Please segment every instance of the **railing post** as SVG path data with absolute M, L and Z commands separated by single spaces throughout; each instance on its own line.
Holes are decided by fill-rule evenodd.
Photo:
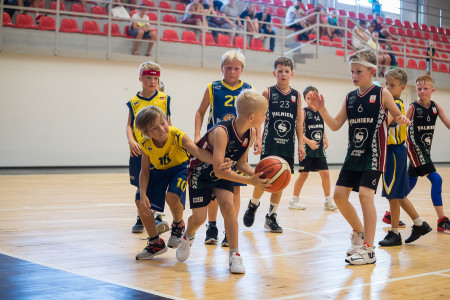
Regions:
M 109 60 L 111 59 L 111 40 L 112 22 L 112 1 L 110 5 L 108 5 L 108 24 L 107 43 L 107 48 L 106 59 Z M 34 0 L 36 1 L 38 0 Z
M 57 0 L 57 6 L 56 19 L 55 38 L 55 44 L 54 55 L 57 56 L 58 56 L 59 52 L 59 27 L 61 27 L 60 12 L 60 1 L 62 0 Z M 38 0 L 34 0 L 36 1 Z

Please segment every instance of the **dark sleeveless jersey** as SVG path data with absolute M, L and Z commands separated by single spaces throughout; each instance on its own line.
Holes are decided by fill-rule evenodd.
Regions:
M 324 122 L 320 114 L 317 110 L 313 110 L 307 107 L 303 109 L 305 112 L 305 117 L 304 121 L 303 132 L 305 137 L 316 142 L 320 146 L 315 150 L 311 149 L 305 142 L 305 151 L 306 153 L 305 158 L 321 158 L 325 157 L 323 140 L 324 136 Z
M 439 112 L 435 102 L 431 100 L 429 107 L 425 107 L 416 101 L 411 104 L 414 108 L 411 120 L 411 124 L 408 129 L 408 136 L 407 140 L 408 156 L 413 166 L 416 167 L 432 162 L 430 155 L 436 120 Z
M 269 105 L 264 126 L 262 141 L 262 155 L 276 155 L 286 157 L 294 157 L 295 149 L 296 124 L 297 116 L 298 102 L 300 98 L 298 92 L 290 87 L 289 92 L 285 94 L 279 90 L 276 86 L 273 86 L 268 88 Z
M 344 162 L 343 169 L 355 171 L 374 170 L 384 172 L 386 158 L 388 125 L 387 122 L 387 112 L 382 106 L 382 88 L 374 85 L 362 95 L 359 95 L 358 90 L 354 90 L 347 95 L 346 102 L 346 109 L 349 127 L 348 151 Z
M 242 156 L 248 148 L 250 141 L 250 135 L 251 129 L 247 130 L 241 139 L 237 134 L 234 123 L 234 119 L 223 121 L 217 124 L 212 128 L 197 142 L 197 146 L 212 153 L 213 150 L 207 141 L 208 134 L 218 127 L 224 128 L 228 136 L 228 141 L 225 154 L 225 157 L 230 159 L 234 165 Z M 218 184 L 219 178 L 215 176 L 213 169 L 213 165 L 206 163 L 191 155 L 188 165 L 188 178 L 189 186 L 194 189 L 202 189 L 212 187 Z

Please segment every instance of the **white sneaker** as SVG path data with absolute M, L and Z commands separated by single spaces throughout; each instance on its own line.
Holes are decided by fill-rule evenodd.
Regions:
M 181 239 L 181 241 L 177 248 L 176 253 L 176 257 L 179 262 L 183 262 L 183 261 L 187 260 L 190 254 L 190 248 L 194 241 L 194 237 L 192 240 L 190 240 L 185 236 L 187 235 L 183 235 Z
M 306 209 L 306 206 L 302 204 L 298 201 L 294 199 L 290 199 L 289 201 L 289 205 L 287 206 L 291 209 L 304 210 Z
M 366 245 L 364 245 L 358 249 L 350 256 L 345 259 L 346 262 L 353 265 L 357 265 L 372 264 L 376 262 L 376 256 L 373 247 L 369 247 Z
M 325 200 L 324 209 L 326 210 L 333 211 L 338 210 L 338 208 L 334 203 L 332 198 L 330 198 Z
M 229 260 L 229 268 L 231 273 L 240 274 L 244 274 L 245 272 L 245 267 L 244 267 L 242 258 L 239 253 L 235 252 L 234 252 L 230 255 Z
M 351 240 L 351 246 L 347 251 L 347 256 L 350 256 L 355 253 L 358 249 L 362 247 L 364 243 L 364 232 L 358 233 L 354 231 L 353 231 L 350 236 Z

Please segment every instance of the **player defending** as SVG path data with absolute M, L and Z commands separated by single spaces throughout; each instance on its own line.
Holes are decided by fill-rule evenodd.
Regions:
M 324 128 L 324 123 L 322 118 L 314 105 L 311 103 L 310 98 L 314 93 L 318 93 L 318 89 L 312 86 L 308 86 L 303 93 L 307 106 L 302 111 L 303 121 L 303 140 L 306 145 L 306 152 L 305 159 L 299 162 L 300 169 L 299 170 L 300 174 L 295 183 L 293 196 L 289 203 L 289 208 L 303 210 L 307 207 L 299 201 L 299 196 L 303 186 L 308 177 L 309 173 L 318 171 L 322 181 L 322 186 L 325 197 L 324 210 L 336 211 L 337 209 L 330 194 L 330 177 L 325 152 L 328 146 L 328 140 Z
M 405 145 L 407 130 L 406 125 L 398 125 L 393 119 L 391 115 L 388 115 L 388 120 L 389 128 L 387 145 L 386 170 L 383 176 L 383 187 L 382 196 L 387 198 L 389 202 L 391 214 L 391 229 L 383 240 L 379 242 L 379 246 L 394 246 L 402 244 L 402 240 L 399 230 L 400 208 L 401 206 L 410 217 L 414 223 L 412 230 L 411 236 L 404 241 L 407 243 L 411 243 L 432 230 L 428 223 L 422 220 L 410 200 L 406 197 L 410 191 L 407 170 L 407 153 Z M 385 75 L 386 84 L 386 88 L 392 95 L 400 111 L 405 114 L 404 104 L 400 97 L 407 84 L 407 74 L 403 69 L 397 68 L 388 71 Z
M 377 262 L 373 246 L 376 227 L 376 211 L 374 203 L 374 197 L 381 174 L 385 169 L 387 126 L 387 112 L 388 110 L 399 124 L 409 123 L 409 119 L 402 115 L 389 91 L 373 84 L 372 80 L 376 73 L 376 67 L 377 57 L 371 50 L 361 50 L 349 56 L 349 62 L 353 82 L 357 89 L 347 94 L 346 99 L 336 117 L 332 117 L 324 106 L 324 98 L 316 93 L 311 97 L 312 104 L 316 106 L 325 122 L 331 130 L 336 131 L 348 120 L 349 130 L 347 154 L 334 190 L 334 199 L 341 213 L 353 229 L 351 237 L 352 246 L 347 251 L 346 262 L 355 265 L 363 265 Z M 361 222 L 354 207 L 349 201 L 349 195 L 352 190 L 358 192 L 364 219 L 364 227 Z
M 289 85 L 290 79 L 293 75 L 293 62 L 290 58 L 284 57 L 279 57 L 274 62 L 274 69 L 273 74 L 277 81 L 276 85 L 270 87 L 263 91 L 263 95 L 267 100 L 269 104 L 263 131 L 261 160 L 267 156 L 274 155 L 279 156 L 288 162 L 292 173 L 294 169 L 295 141 L 295 135 L 297 135 L 298 141 L 298 147 L 299 161 L 302 161 L 305 152 L 302 141 L 303 135 L 301 107 L 300 103 L 301 97 L 299 93 Z M 282 191 L 271 193 L 269 211 L 265 218 L 265 222 L 264 227 L 272 232 L 279 233 L 283 231 L 277 220 L 277 211 L 282 195 Z M 253 225 L 256 211 L 260 204 L 260 199 L 265 191 L 259 187 L 254 187 L 253 196 L 249 202 L 248 207 L 244 215 L 243 220 L 245 226 L 250 227 Z
M 183 262 L 189 257 L 191 245 L 194 241 L 196 230 L 205 222 L 207 215 L 207 207 L 216 196 L 225 224 L 225 228 L 229 243 L 229 266 L 231 273 L 246 273 L 238 248 L 238 228 L 237 213 L 233 200 L 234 182 L 249 184 L 263 188 L 268 187 L 267 180 L 259 178 L 263 173 L 254 174 L 254 170 L 247 162 L 249 147 L 255 141 L 256 133 L 255 129 L 261 126 L 264 120 L 268 105 L 266 99 L 252 90 L 245 90 L 236 99 L 237 118 L 221 122 L 209 130 L 196 145 L 213 153 L 214 164 L 201 163 L 195 156 L 191 156 L 189 163 L 188 177 L 190 204 L 193 214 L 189 217 L 187 228 L 176 253 L 178 261 Z M 222 170 L 218 167 L 228 157 L 236 167 L 236 168 L 248 176 L 244 176 L 234 171 Z
M 230 50 L 223 54 L 221 61 L 221 70 L 223 75 L 223 79 L 209 83 L 195 117 L 195 126 L 194 141 L 197 142 L 200 140 L 200 133 L 205 113 L 208 108 L 210 108 L 207 127 L 209 131 L 213 126 L 222 121 L 231 119 L 236 117 L 235 100 L 242 90 L 252 88 L 249 84 L 241 81 L 240 77 L 243 71 L 245 64 L 245 58 L 243 54 L 235 50 Z M 216 222 L 218 209 L 219 206 L 217 201 L 212 201 L 208 207 L 208 214 L 209 222 L 206 233 L 205 244 L 216 244 L 218 241 L 218 231 Z M 234 206 L 236 210 L 236 216 L 238 216 L 240 205 L 240 183 L 236 183 L 234 189 Z M 226 235 L 221 243 L 222 247 L 228 247 L 228 241 Z
M 438 216 L 437 227 L 438 232 L 450 233 L 450 221 L 444 214 L 442 198 L 442 178 L 436 171 L 430 155 L 432 142 L 436 121 L 438 116 L 447 128 L 450 129 L 450 120 L 446 115 L 441 105 L 436 102 L 431 100 L 431 96 L 435 91 L 432 78 L 428 75 L 421 75 L 416 80 L 416 85 L 415 90 L 419 99 L 411 104 L 408 109 L 406 116 L 411 119 L 411 126 L 409 127 L 407 140 L 408 144 L 408 156 L 410 160 L 408 171 L 411 191 L 415 186 L 419 176 L 427 176 L 431 183 L 431 197 L 436 212 Z
M 141 168 L 141 154 L 140 141 L 145 137 L 139 130 L 135 128 L 135 118 L 137 114 L 142 108 L 152 105 L 160 107 L 167 116 L 169 125 L 171 125 L 170 112 L 170 103 L 171 97 L 165 94 L 161 88 L 161 83 L 160 78 L 161 68 L 159 64 L 150 61 L 142 63 L 139 67 L 139 80 L 142 84 L 142 90 L 130 99 L 127 103 L 129 110 L 126 132 L 130 151 L 129 167 L 130 183 L 137 187 L 135 203 L 139 211 L 139 204 L 137 195 L 139 194 L 139 176 Z M 169 230 L 169 226 L 167 222 L 162 221 L 161 215 L 155 214 L 157 225 L 158 233 L 161 234 Z M 139 215 L 138 214 L 136 223 L 132 229 L 132 233 L 142 233 L 145 228 Z

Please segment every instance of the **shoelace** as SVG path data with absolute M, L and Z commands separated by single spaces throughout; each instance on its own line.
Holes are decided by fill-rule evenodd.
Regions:
M 176 238 L 181 238 L 183 231 L 184 225 L 183 227 L 173 226 L 172 227 L 172 231 L 171 235 L 174 235 L 178 237 Z

